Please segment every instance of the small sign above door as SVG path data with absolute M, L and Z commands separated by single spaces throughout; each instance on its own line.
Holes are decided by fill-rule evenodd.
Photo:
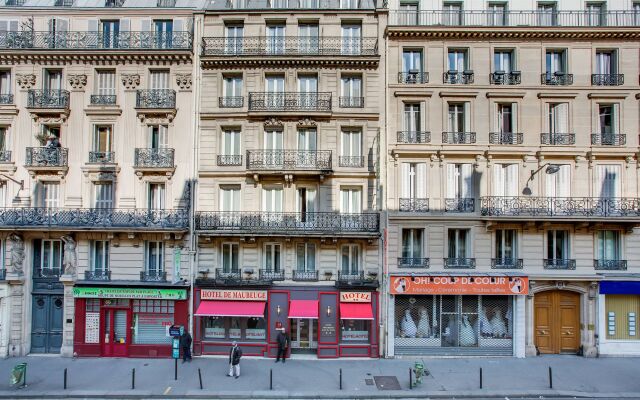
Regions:
M 340 292 L 340 302 L 347 303 L 371 303 L 371 292 Z

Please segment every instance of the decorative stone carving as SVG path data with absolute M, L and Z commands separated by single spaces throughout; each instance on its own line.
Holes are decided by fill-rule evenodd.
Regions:
M 19 85 L 21 89 L 31 89 L 35 86 L 36 82 L 36 78 L 35 74 L 16 74 L 16 81 L 18 85 Z
M 281 127 L 283 126 L 283 122 L 280 120 L 276 118 L 269 118 L 264 121 L 264 126 L 265 128 L 274 127 Z
M 77 262 L 76 247 L 76 243 L 74 239 L 70 236 L 62 236 L 61 239 L 64 243 L 63 269 L 65 275 L 75 276 L 76 272 Z
M 25 248 L 24 243 L 21 237 L 16 234 L 12 234 L 8 237 L 11 243 L 11 262 L 12 272 L 19 275 L 23 275 L 23 265 L 25 257 Z
M 180 90 L 190 90 L 192 85 L 192 75 L 190 74 L 176 74 L 176 82 Z
M 69 74 L 68 77 L 68 81 L 72 88 L 72 89 L 79 90 L 83 90 L 87 83 L 87 75 L 83 74 Z
M 297 126 L 300 127 L 317 127 L 317 122 L 307 117 L 298 121 Z
M 121 76 L 122 82 L 125 88 L 126 89 L 131 90 L 135 90 L 140 84 L 140 75 L 138 74 L 128 74 L 123 73 Z

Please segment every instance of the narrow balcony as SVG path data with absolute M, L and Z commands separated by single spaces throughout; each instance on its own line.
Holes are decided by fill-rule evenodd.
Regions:
M 595 133 L 591 135 L 591 145 L 610 146 L 622 146 L 626 145 L 626 134 L 612 133 Z
M 505 132 L 490 132 L 489 137 L 489 144 L 512 145 L 519 145 L 523 144 L 523 137 L 524 137 L 523 133 Z
M 219 0 L 221 2 L 213 1 L 209 4 L 208 9 L 213 10 L 259 10 L 263 11 L 267 9 L 272 10 L 345 10 L 372 10 L 376 8 L 376 1 L 370 0 L 361 0 L 357 2 L 334 0 Z M 382 2 L 377 2 L 379 8 Z
M 594 270 L 615 271 L 627 271 L 627 260 L 610 260 L 594 259 Z
M 342 108 L 364 108 L 364 97 L 358 97 L 340 96 L 339 99 L 339 106 Z
M 0 152 L 0 163 L 11 163 L 12 161 L 12 151 L 8 150 L 3 150 L 1 151 Z
M 330 171 L 332 168 L 332 152 L 329 150 L 317 150 L 313 151 L 301 150 L 247 150 L 247 169 L 253 171 L 275 171 L 279 172 L 296 171 Z
M 624 84 L 624 74 L 591 74 L 591 84 L 594 86 L 619 86 Z
M 283 281 L 285 280 L 285 276 L 284 271 L 275 271 L 271 269 L 260 269 L 259 272 L 259 280 L 268 281 Z
M 573 133 L 541 133 L 540 140 L 541 140 L 541 144 L 546 145 L 575 145 L 575 141 L 576 135 Z
M 243 156 L 241 155 L 217 155 L 217 159 L 216 157 L 218 167 L 219 166 L 242 166 L 243 164 Z
M 523 269 L 523 259 L 513 258 L 491 258 L 491 269 Z
M 94 164 L 115 164 L 115 152 L 109 151 L 110 152 L 105 152 L 89 151 L 89 163 Z
M 14 96 L 13 94 L 5 93 L 4 94 L 0 94 L 0 104 L 4 105 L 13 104 L 14 102 Z
M 70 93 L 66 90 L 48 90 L 28 89 L 28 101 L 27 108 L 38 109 L 65 110 L 69 109 L 69 103 Z
M 640 218 L 640 198 L 569 197 L 508 196 L 487 196 L 481 198 L 481 215 L 485 216 L 504 217 L 573 217 L 580 219 L 599 217 L 613 218 Z
M 111 271 L 107 270 L 85 270 L 84 277 L 85 280 L 90 281 L 110 281 L 111 279 Z
M 576 270 L 576 259 L 543 259 L 543 265 L 544 269 L 553 270 Z
M 34 278 L 39 279 L 49 279 L 53 278 L 57 280 L 60 276 L 61 276 L 62 272 L 60 268 L 36 268 L 34 271 Z
M 472 144 L 476 143 L 476 132 L 442 132 L 442 142 L 445 144 Z
M 284 37 L 250 36 L 233 38 L 219 37 L 204 37 L 202 44 L 202 56 L 228 57 L 247 56 L 265 56 L 269 57 L 304 56 L 378 56 L 377 38 L 373 37 L 353 37 L 355 38 L 336 36 L 307 37 L 288 36 Z
M 475 198 L 445 198 L 445 212 L 464 213 L 471 213 L 475 211 Z
M 111 106 L 116 105 L 117 96 L 115 95 L 91 95 L 90 98 L 90 103 L 91 105 L 102 106 Z
M 219 97 L 219 108 L 240 108 L 244 107 L 244 96 L 222 96 L 224 97 Z
M 166 271 L 160 271 L 151 270 L 147 271 L 141 271 L 140 274 L 140 281 L 147 282 L 166 282 L 167 280 L 167 275 Z
M 459 71 L 452 70 L 443 73 L 443 83 L 448 84 L 470 84 L 474 83 L 474 72 L 471 70 L 466 70 L 461 72 Z
M 521 82 L 521 71 L 513 71 L 509 72 L 501 71 L 496 71 L 490 74 L 490 83 L 493 85 L 519 85 Z
M 44 147 L 27 147 L 26 152 L 25 167 L 30 168 L 38 168 L 42 167 L 46 168 L 51 167 L 55 168 L 68 167 L 68 148 Z
M 5 2 L 5 6 L 10 7 L 20 7 L 24 5 L 26 1 L 27 0 L 6 0 Z
M 431 139 L 431 132 L 427 131 L 397 131 L 397 142 L 404 144 L 423 144 L 430 143 Z
M 173 168 L 175 167 L 174 158 L 174 148 L 136 148 L 134 158 L 134 168 L 143 168 L 160 169 Z
M 404 212 L 429 212 L 429 198 L 399 198 L 399 211 Z
M 319 280 L 318 276 L 318 271 L 302 271 L 294 270 L 292 276 L 292 280 L 295 281 L 312 282 L 316 282 Z
M 316 92 L 312 93 L 302 92 L 282 92 L 278 93 L 264 92 L 251 92 L 249 95 L 249 111 L 286 112 L 318 112 L 327 113 L 332 111 L 332 94 L 329 92 Z
M 573 74 L 571 74 L 560 72 L 553 73 L 545 73 L 541 74 L 541 85 L 558 86 L 567 86 L 573 84 Z
M 339 166 L 345 168 L 363 168 L 365 165 L 365 157 L 363 156 L 339 156 Z
M 108 8 L 119 8 L 124 6 L 125 0 L 105 0 L 105 7 Z
M 406 72 L 398 72 L 398 83 L 405 84 L 425 84 L 429 82 L 429 72 L 411 71 Z
M 240 281 L 242 278 L 242 272 L 238 269 L 234 269 L 228 270 L 230 269 L 217 268 L 215 271 L 215 278 L 221 280 L 227 280 Z
M 420 258 L 402 257 L 397 258 L 397 264 L 398 268 L 409 268 L 428 269 L 430 265 L 430 261 L 429 258 Z
M 444 263 L 444 269 L 476 269 L 476 258 L 458 258 L 448 257 L 443 259 Z
M 343 272 L 339 271 L 337 279 L 335 285 L 338 288 L 361 287 L 372 287 L 370 288 L 378 287 L 377 275 L 366 275 L 364 271 L 354 272 Z
M 176 109 L 176 92 L 172 89 L 138 89 L 136 95 L 136 108 L 141 109 Z
M 74 3 L 74 0 L 54 0 L 54 6 L 57 7 L 72 7 Z

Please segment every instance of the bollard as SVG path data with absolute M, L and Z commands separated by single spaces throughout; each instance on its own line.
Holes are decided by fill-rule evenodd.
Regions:
M 273 372 L 271 368 L 270 371 L 270 390 L 273 390 Z
M 552 389 L 553 389 L 553 380 L 552 373 L 552 369 L 549 365 L 548 369 L 549 379 L 549 388 Z
M 339 388 L 341 391 L 343 387 L 342 386 L 342 370 L 340 367 L 339 372 Z
M 480 369 L 480 376 L 479 374 L 480 380 L 480 389 L 484 388 L 483 387 L 483 371 L 481 366 Z
M 201 391 L 203 389 L 203 385 L 202 380 L 201 372 L 200 368 L 198 368 L 199 382 Z
M 64 371 L 63 386 L 65 391 L 67 388 L 67 368 L 65 368 Z
M 134 390 L 135 388 L 135 368 L 132 368 L 132 374 L 131 389 Z
M 409 383 L 410 389 L 413 389 L 412 374 L 412 370 L 413 369 L 409 368 Z
M 176 359 L 174 359 L 175 363 L 174 364 L 174 380 L 177 380 L 178 378 L 178 360 Z

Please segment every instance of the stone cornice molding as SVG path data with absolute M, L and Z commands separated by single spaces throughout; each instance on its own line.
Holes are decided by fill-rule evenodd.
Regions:
M 122 83 L 127 90 L 135 90 L 140 84 L 140 76 L 139 74 L 131 73 L 122 73 L 121 76 Z
M 365 68 L 377 68 L 381 58 L 377 56 L 350 58 L 343 56 L 336 56 L 331 58 L 324 58 L 320 57 L 312 58 L 276 58 L 270 59 L 267 57 L 257 58 L 253 57 L 249 58 L 244 58 L 240 57 L 234 58 L 225 57 L 213 58 L 203 58 L 200 66 L 204 69 L 226 68 L 233 67 L 258 67 L 262 68 L 267 67 L 272 67 L 295 66 L 303 67 L 307 66 L 312 67 L 342 67 Z
M 457 28 L 449 26 L 445 27 L 425 26 L 393 26 L 386 29 L 386 36 L 398 38 L 420 38 L 443 39 L 500 39 L 513 40 L 540 39 L 549 40 L 553 39 L 576 40 L 640 40 L 640 31 L 636 28 L 626 28 L 622 27 L 608 28 L 579 27 L 575 28 L 549 27 L 469 27 Z
M 69 64 L 73 63 L 84 64 L 91 64 L 100 63 L 111 64 L 164 64 L 168 63 L 185 64 L 191 64 L 193 55 L 189 52 L 173 53 L 140 53 L 136 54 L 116 53 L 107 54 L 103 53 L 82 52 L 81 50 L 65 51 L 58 51 L 54 54 L 49 52 L 41 52 L 41 53 L 25 50 L 18 51 L 14 50 L 8 51 L 4 50 L 0 50 L 0 64 L 39 63 L 52 63 Z
M 68 81 L 72 88 L 72 89 L 77 90 L 83 90 L 85 87 L 87 83 L 87 75 L 85 74 L 68 74 Z
M 36 83 L 36 78 L 35 74 L 16 74 L 16 81 L 18 85 L 19 85 L 21 89 L 30 89 L 34 87 Z

